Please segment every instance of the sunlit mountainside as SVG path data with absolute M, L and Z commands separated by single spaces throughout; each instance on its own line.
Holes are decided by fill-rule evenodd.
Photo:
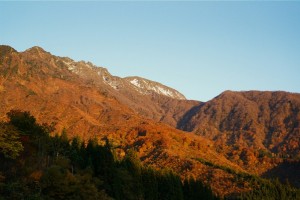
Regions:
M 70 140 L 79 137 L 83 142 L 93 138 L 101 145 L 108 141 L 117 159 L 124 159 L 130 150 L 134 150 L 144 166 L 150 166 L 156 169 L 171 169 L 182 178 L 193 177 L 208 185 L 217 196 L 236 198 L 241 194 L 255 190 L 260 191 L 260 187 L 267 182 L 266 178 L 277 178 L 283 183 L 289 182 L 292 187 L 300 187 L 299 161 L 300 157 L 300 94 L 281 91 L 248 91 L 242 92 L 226 91 L 209 101 L 204 102 L 193 100 L 187 100 L 184 95 L 174 89 L 154 81 L 135 76 L 122 78 L 113 75 L 105 68 L 96 66 L 89 62 L 81 61 L 77 62 L 67 57 L 55 56 L 39 47 L 33 47 L 23 52 L 19 52 L 11 47 L 2 45 L 0 49 L 0 119 L 5 122 L 9 121 L 7 113 L 13 110 L 28 111 L 36 118 L 38 123 L 51 125 L 50 136 L 65 132 Z

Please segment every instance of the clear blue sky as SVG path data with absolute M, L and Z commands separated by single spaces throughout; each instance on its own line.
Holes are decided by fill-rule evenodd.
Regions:
M 9 45 L 20 51 L 36 45 L 41 47 L 55 55 L 67 56 L 76 60 L 83 60 L 90 61 L 97 65 L 106 67 L 113 75 L 124 76 L 136 75 L 160 82 L 177 89 L 189 98 L 203 101 L 207 101 L 225 90 L 282 90 L 294 92 L 300 92 L 300 2 L 0 2 L 0 43 Z

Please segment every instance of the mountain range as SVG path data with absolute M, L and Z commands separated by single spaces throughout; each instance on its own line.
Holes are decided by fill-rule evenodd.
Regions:
M 40 123 L 47 123 L 55 127 L 55 132 L 60 133 L 64 128 L 70 137 L 78 136 L 85 140 L 95 137 L 100 143 L 108 139 L 113 146 L 118 156 L 123 157 L 129 149 L 135 149 L 143 163 L 158 168 L 170 168 L 183 177 L 193 176 L 201 179 L 212 187 L 214 191 L 220 195 L 231 195 L 252 189 L 245 179 L 242 184 L 237 178 L 241 173 L 269 178 L 277 177 L 283 182 L 287 180 L 296 187 L 300 187 L 299 161 L 300 157 L 300 94 L 280 91 L 248 91 L 242 92 L 226 91 L 209 101 L 203 102 L 192 100 L 187 100 L 184 95 L 177 91 L 160 83 L 136 76 L 121 78 L 110 74 L 106 68 L 96 66 L 89 62 L 82 61 L 78 62 L 66 57 L 55 56 L 39 47 L 33 47 L 23 52 L 18 52 L 10 46 L 1 45 L 0 50 L 0 120 L 6 120 L 6 113 L 14 109 L 30 111 Z

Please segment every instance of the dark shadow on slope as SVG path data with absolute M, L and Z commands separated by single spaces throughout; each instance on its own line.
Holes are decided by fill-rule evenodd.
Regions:
M 201 102 L 200 104 L 193 107 L 184 114 L 183 116 L 178 122 L 176 126 L 176 128 L 184 131 L 193 131 L 194 125 L 190 124 L 187 123 L 198 113 L 201 108 L 201 107 L 205 105 L 205 103 Z
M 285 183 L 289 182 L 291 185 L 297 188 L 300 188 L 300 161 L 283 161 L 285 162 L 281 163 L 277 166 L 269 170 L 263 174 L 262 175 L 263 178 L 273 179 L 278 178 L 280 182 Z

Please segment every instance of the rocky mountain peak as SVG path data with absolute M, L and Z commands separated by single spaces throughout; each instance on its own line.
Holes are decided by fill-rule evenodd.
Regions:
M 153 81 L 143 78 L 135 76 L 131 76 L 133 77 L 129 77 L 123 78 L 131 84 L 134 85 L 137 90 L 138 91 L 143 94 L 148 94 L 146 93 L 152 92 L 169 97 L 175 99 L 184 100 L 186 99 L 184 95 L 180 93 L 176 90 L 174 89 L 157 82 Z
M 24 51 L 31 52 L 29 51 L 34 52 L 46 52 L 44 49 L 38 46 L 34 46 L 30 48 L 29 48 L 26 50 Z
M 4 56 L 5 55 L 13 52 L 17 52 L 15 49 L 7 45 L 0 45 L 0 56 Z
M 24 51 L 23 53 L 33 55 L 33 56 L 42 58 L 46 56 L 53 56 L 50 54 L 51 53 L 44 50 L 44 49 L 38 46 L 34 46 Z
M 23 58 L 29 62 L 34 62 L 39 61 L 34 65 L 38 65 L 36 67 L 49 65 L 53 66 L 54 71 L 62 67 L 77 75 L 85 80 L 85 81 L 92 82 L 97 85 L 106 85 L 113 89 L 118 91 L 122 89 L 124 93 L 138 92 L 143 95 L 159 95 L 170 98 L 178 100 L 186 100 L 185 96 L 176 90 L 160 83 L 143 78 L 135 76 L 123 78 L 111 75 L 106 68 L 97 66 L 90 62 L 82 61 L 75 61 L 67 57 L 63 57 L 55 56 L 38 46 L 34 46 L 20 53 Z M 2 45 L 0 48 L 1 55 L 13 52 L 19 53 L 12 48 L 8 46 Z M 50 68 L 46 70 L 48 72 Z M 61 76 L 64 77 L 63 73 Z

